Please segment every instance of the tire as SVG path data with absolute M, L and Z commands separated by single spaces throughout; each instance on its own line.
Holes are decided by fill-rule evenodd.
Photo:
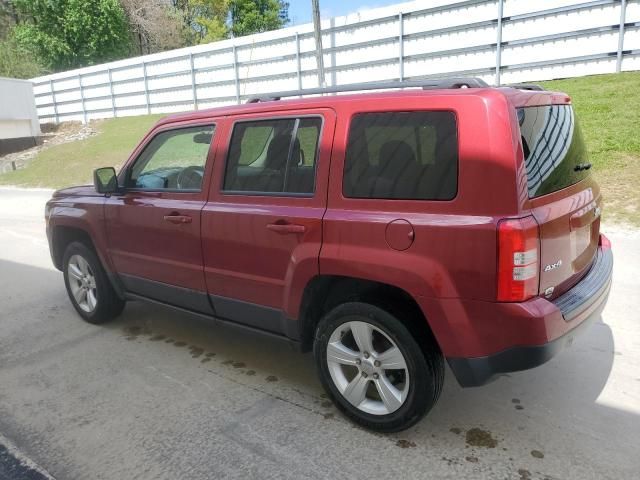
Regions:
M 94 251 L 81 242 L 72 242 L 67 246 L 63 258 L 63 273 L 66 289 L 72 304 L 80 316 L 86 321 L 93 324 L 102 324 L 118 316 L 122 311 L 126 303 L 118 296 L 108 278 L 106 273 Z
M 421 343 L 398 318 L 382 308 L 367 303 L 351 302 L 339 305 L 324 316 L 317 325 L 314 343 L 314 356 L 320 379 L 324 388 L 339 410 L 356 423 L 371 430 L 388 433 L 407 429 L 419 421 L 435 404 L 441 392 L 444 378 L 444 358 L 431 335 L 417 335 Z M 371 332 L 369 344 L 372 352 L 360 348 L 361 344 L 367 345 L 366 336 L 367 331 Z M 396 354 L 400 351 L 403 360 Z M 398 368 L 384 369 L 385 366 Z

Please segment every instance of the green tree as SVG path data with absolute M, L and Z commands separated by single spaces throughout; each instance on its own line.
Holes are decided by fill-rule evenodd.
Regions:
M 229 10 L 229 0 L 175 0 L 174 3 L 177 9 L 183 12 L 183 17 L 187 27 L 191 33 L 191 40 L 193 44 L 206 43 L 223 39 L 228 37 L 229 30 L 227 25 L 227 21 Z
M 12 2 L 9 0 L 0 0 L 0 38 L 7 38 L 18 20 L 17 12 L 16 12 Z
M 23 78 L 31 78 L 42 74 L 43 70 L 34 57 L 30 52 L 20 46 L 16 40 L 14 33 L 15 25 L 21 20 L 15 8 L 12 0 L 0 0 L 0 77 Z
M 42 66 L 38 64 L 33 55 L 28 51 L 21 47 L 16 41 L 12 31 L 6 33 L 4 38 L 0 38 L 0 77 L 21 78 L 27 79 L 35 77 L 44 73 Z
M 282 28 L 289 22 L 288 13 L 289 2 L 281 0 L 173 0 L 173 4 L 176 9 L 181 11 L 187 27 L 192 34 L 192 43 L 206 43 L 234 36 L 240 36 Z
M 15 28 L 15 37 L 20 46 L 34 53 L 41 63 L 53 70 L 64 70 L 108 61 L 125 57 L 130 51 L 130 37 L 125 13 L 118 0 L 14 0 L 13 3 L 22 21 Z
M 128 19 L 132 42 L 132 50 L 141 55 L 179 48 L 189 45 L 190 41 L 189 35 L 190 31 L 184 23 L 183 12 L 166 0 L 120 0 Z
M 289 22 L 288 13 L 289 2 L 281 0 L 230 0 L 231 32 L 235 37 L 273 30 L 281 28 Z

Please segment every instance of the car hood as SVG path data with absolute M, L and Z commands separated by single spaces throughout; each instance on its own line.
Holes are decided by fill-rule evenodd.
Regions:
M 81 186 L 75 186 L 57 190 L 53 193 L 52 198 L 57 198 L 73 196 L 102 196 L 101 194 L 97 193 L 93 185 L 83 185 Z

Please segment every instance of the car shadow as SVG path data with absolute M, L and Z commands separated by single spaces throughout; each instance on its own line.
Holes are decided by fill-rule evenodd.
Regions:
M 289 341 L 231 325 L 201 316 L 179 311 L 160 305 L 138 301 L 128 303 L 122 315 L 103 327 L 119 334 L 126 340 L 133 342 L 146 342 L 167 343 L 188 351 L 198 364 L 209 358 L 217 360 L 207 363 L 229 365 L 239 372 L 253 371 L 267 377 L 277 378 L 306 391 L 313 396 L 319 396 L 323 392 L 317 380 L 311 356 L 301 355 Z

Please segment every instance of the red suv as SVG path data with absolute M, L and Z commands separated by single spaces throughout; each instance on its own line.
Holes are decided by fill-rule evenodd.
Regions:
M 379 431 L 398 431 L 416 423 L 436 402 L 443 386 L 445 359 L 461 386 L 480 386 L 502 373 L 535 367 L 549 360 L 601 315 L 610 288 L 613 259 L 608 240 L 600 232 L 601 194 L 592 176 L 578 122 L 567 95 L 530 86 L 494 88 L 475 78 L 416 83 L 359 85 L 341 90 L 403 88 L 361 94 L 301 97 L 306 94 L 335 93 L 338 89 L 305 90 L 251 100 L 248 104 L 173 115 L 158 122 L 140 143 L 117 175 L 112 167 L 95 171 L 95 184 L 56 191 L 46 207 L 47 232 L 54 265 L 62 271 L 71 302 L 86 322 L 102 323 L 121 313 L 126 300 L 149 300 L 288 339 L 304 351 L 313 350 L 321 382 L 339 409 L 356 422 Z

